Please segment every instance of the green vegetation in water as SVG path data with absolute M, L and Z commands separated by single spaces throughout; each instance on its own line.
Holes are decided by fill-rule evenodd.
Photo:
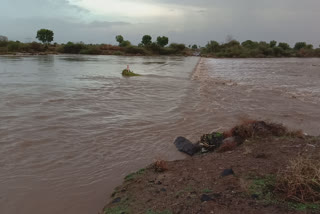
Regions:
M 122 71 L 122 75 L 125 76 L 142 76 L 140 75 L 135 73 L 129 70 L 125 69 Z
M 129 181 L 133 180 L 137 177 L 144 174 L 145 173 L 145 169 L 144 168 L 137 171 L 138 172 L 132 173 L 130 174 L 125 177 L 125 181 Z

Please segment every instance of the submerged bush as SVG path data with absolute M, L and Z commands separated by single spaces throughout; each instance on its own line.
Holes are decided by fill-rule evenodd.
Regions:
M 122 71 L 122 75 L 125 76 L 142 76 L 140 75 L 135 73 L 129 70 L 125 69 Z

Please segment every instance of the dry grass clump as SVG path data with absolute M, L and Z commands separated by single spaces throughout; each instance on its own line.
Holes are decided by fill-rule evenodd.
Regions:
M 166 161 L 162 160 L 157 160 L 154 164 L 154 168 L 156 172 L 163 172 L 168 170 L 168 165 Z
M 306 136 L 303 132 L 302 130 L 294 130 L 296 131 L 291 131 L 287 133 L 287 136 L 293 137 L 304 138 Z
M 243 139 L 246 139 L 254 137 L 278 136 L 282 136 L 286 134 L 287 130 L 283 125 L 274 123 L 269 123 L 262 121 L 256 121 L 250 120 L 242 123 L 242 124 L 235 127 L 231 130 L 233 136 L 237 136 Z
M 279 174 L 277 178 L 277 181 L 275 190 L 283 194 L 283 195 L 286 200 L 304 203 L 309 202 L 320 203 L 320 161 L 318 160 L 300 157 L 295 160 L 291 161 L 287 169 Z

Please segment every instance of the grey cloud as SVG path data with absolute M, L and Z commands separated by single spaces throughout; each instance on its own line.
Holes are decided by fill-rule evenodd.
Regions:
M 108 21 L 100 22 L 98 21 L 86 23 L 78 22 L 70 22 L 63 19 L 55 18 L 43 18 L 35 17 L 33 18 L 23 19 L 19 18 L 10 21 L 10 25 L 18 26 L 20 27 L 13 28 L 8 32 L 0 32 L 2 34 L 8 36 L 10 40 L 31 41 L 35 41 L 36 31 L 42 28 L 47 28 L 53 30 L 55 34 L 54 39 L 55 42 L 64 43 L 70 41 L 75 42 L 79 42 L 81 41 L 91 43 L 109 43 L 113 42 L 114 38 L 118 30 L 114 29 L 120 28 L 131 25 L 130 23 L 120 22 L 106 22 Z M 8 20 L 2 19 L 0 22 L 0 28 L 10 28 L 5 24 L 9 22 Z
M 298 41 L 307 41 L 318 47 L 320 40 L 320 31 L 318 27 L 320 0 L 312 0 L 305 1 L 297 0 L 270 0 L 266 1 L 248 0 L 176 0 L 139 0 L 135 1 L 155 4 L 165 6 L 170 10 L 185 10 L 185 15 L 181 17 L 157 17 L 147 18 L 141 23 L 131 24 L 123 21 L 124 14 L 111 18 L 117 22 L 111 22 L 108 18 L 95 16 L 88 10 L 69 4 L 67 0 L 2 0 L 0 11 L 0 34 L 6 35 L 10 38 L 22 40 L 26 37 L 34 37 L 35 31 L 40 27 L 54 28 L 56 41 L 60 42 L 73 41 L 80 41 L 97 43 L 101 42 L 114 43 L 114 35 L 122 34 L 136 45 L 144 34 L 149 34 L 155 37 L 159 35 L 169 35 L 171 42 L 183 42 L 189 44 L 195 43 L 203 45 L 210 40 L 224 41 L 226 36 L 230 34 L 240 41 L 248 39 L 269 41 L 273 39 L 280 41 L 285 41 L 291 44 Z
M 2 17 L 11 17 L 15 18 L 22 17 L 20 18 L 37 17 L 76 17 L 80 15 L 84 15 L 84 14 L 88 15 L 90 12 L 87 10 L 71 4 L 66 0 L 2 0 L 0 9 L 0 13 Z

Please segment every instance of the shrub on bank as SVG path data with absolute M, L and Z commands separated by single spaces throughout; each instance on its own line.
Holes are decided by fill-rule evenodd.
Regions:
M 125 48 L 125 53 L 129 54 L 140 55 L 149 55 L 150 53 L 145 49 L 141 47 L 134 46 L 130 46 Z
M 81 50 L 85 48 L 85 47 L 84 43 L 78 43 L 68 42 L 67 44 L 63 45 L 62 44 L 62 48 L 60 50 L 64 53 L 79 54 Z
M 185 44 L 172 43 L 172 45 L 171 43 L 169 47 L 178 51 L 179 52 L 180 52 L 186 49 L 186 48 Z
M 80 54 L 96 55 L 98 55 L 102 53 L 101 49 L 97 46 L 91 45 L 86 47 L 85 48 L 80 50 Z
M 43 44 L 35 42 L 33 42 L 29 44 L 29 48 L 35 52 L 40 52 L 45 51 L 45 46 Z

